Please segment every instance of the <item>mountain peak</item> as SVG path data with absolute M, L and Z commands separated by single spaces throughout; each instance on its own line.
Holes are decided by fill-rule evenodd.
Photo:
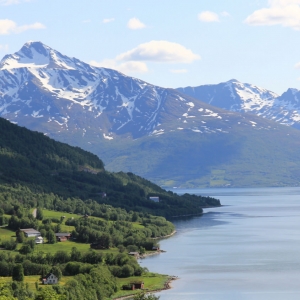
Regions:
M 87 68 L 87 64 L 81 62 L 77 59 L 68 57 L 53 49 L 39 41 L 27 41 L 19 51 L 13 54 L 5 56 L 0 63 L 0 69 L 5 70 L 3 69 L 28 68 L 35 68 L 70 69 L 76 69 L 80 64 L 83 68 Z

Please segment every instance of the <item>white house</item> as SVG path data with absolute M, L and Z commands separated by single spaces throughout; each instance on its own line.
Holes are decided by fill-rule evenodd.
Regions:
M 58 279 L 53 273 L 49 273 L 42 279 L 42 283 L 45 284 L 56 284 L 58 283 Z
M 43 237 L 39 236 L 35 238 L 35 243 L 38 244 L 43 244 Z
M 41 236 L 41 233 L 38 231 L 32 228 L 27 228 L 29 229 L 21 229 L 19 230 L 25 233 L 23 234 L 27 237 L 34 237 Z

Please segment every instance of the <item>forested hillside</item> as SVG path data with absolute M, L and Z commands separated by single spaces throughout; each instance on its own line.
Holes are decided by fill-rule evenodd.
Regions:
M 18 201 L 30 207 L 34 207 L 38 205 L 52 209 L 61 210 L 69 212 L 83 213 L 87 212 L 93 214 L 95 210 L 95 203 L 103 203 L 131 210 L 139 211 L 167 217 L 192 214 L 198 214 L 202 212 L 202 207 L 220 205 L 219 201 L 213 198 L 188 195 L 179 196 L 170 191 L 166 191 L 149 181 L 130 173 L 113 173 L 105 171 L 103 162 L 95 155 L 76 147 L 72 147 L 66 144 L 54 141 L 40 133 L 30 131 L 13 124 L 4 119 L 0 119 L 0 202 L 4 203 Z M 159 204 L 149 200 L 149 196 L 158 196 L 160 200 Z

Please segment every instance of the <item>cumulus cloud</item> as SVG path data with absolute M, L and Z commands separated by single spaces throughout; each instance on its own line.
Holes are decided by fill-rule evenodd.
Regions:
M 204 11 L 198 14 L 198 19 L 203 22 L 220 22 L 218 14 L 215 13 L 210 11 Z
M 102 22 L 105 23 L 109 23 L 115 21 L 115 18 L 106 18 L 105 20 L 104 18 Z
M 177 43 L 170 42 L 166 41 L 149 41 L 151 42 L 141 44 L 135 48 L 122 54 L 118 55 L 116 59 L 120 61 L 150 61 L 159 62 L 182 63 L 190 63 L 201 58 L 199 55 L 193 53 L 192 51 Z
M 224 17 L 229 17 L 230 15 L 228 12 L 224 11 L 220 13 L 222 14 L 221 15 Z
M 146 27 L 147 26 L 138 19 L 136 18 L 132 18 L 128 21 L 127 26 L 128 28 L 133 30 L 142 29 Z
M 101 62 L 91 61 L 90 64 L 97 67 L 102 67 L 107 68 L 114 69 L 126 74 L 131 73 L 144 73 L 148 72 L 148 70 L 147 65 L 143 62 L 134 61 L 130 61 L 122 63 L 118 63 L 116 60 L 110 59 L 108 59 Z
M 245 23 L 256 26 L 269 25 L 267 26 L 276 25 L 281 25 L 285 27 L 290 27 L 296 30 L 300 30 L 300 0 L 269 0 L 269 7 L 260 9 L 255 11 L 249 16 L 246 18 Z
M 42 24 L 37 22 L 33 24 L 31 24 L 19 26 L 13 21 L 8 19 L 2 19 L 4 20 L 0 20 L 0 35 L 8 35 L 14 33 L 19 33 L 23 32 L 27 30 L 34 29 L 43 29 L 46 27 Z

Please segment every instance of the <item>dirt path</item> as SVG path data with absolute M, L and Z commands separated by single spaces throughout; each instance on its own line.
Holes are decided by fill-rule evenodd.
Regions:
M 33 217 L 36 218 L 37 209 L 35 208 L 32 213 Z

